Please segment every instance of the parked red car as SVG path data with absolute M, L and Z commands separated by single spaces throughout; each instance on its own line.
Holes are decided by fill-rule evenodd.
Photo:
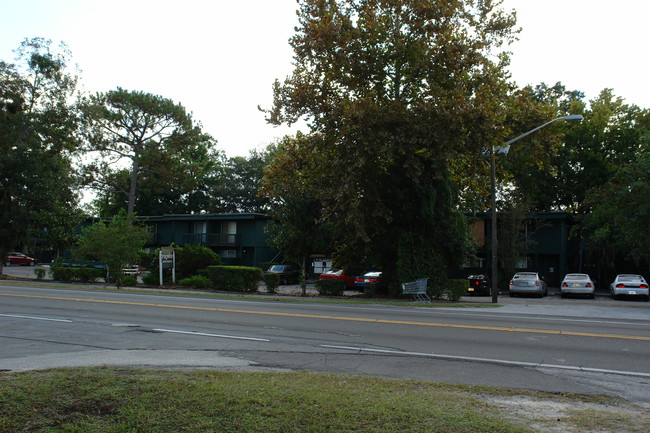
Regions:
M 24 254 L 16 252 L 12 252 L 8 254 L 5 264 L 7 266 L 14 264 L 25 266 L 35 266 L 39 261 L 35 258 L 29 257 Z
M 355 276 L 351 276 L 346 273 L 346 270 L 342 269 L 332 269 L 324 273 L 319 276 L 319 280 L 335 279 L 339 279 L 344 280 L 346 288 L 351 288 L 355 287 Z

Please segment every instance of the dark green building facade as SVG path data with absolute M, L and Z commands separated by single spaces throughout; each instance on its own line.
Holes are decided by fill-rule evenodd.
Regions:
M 145 245 L 146 250 L 151 251 L 164 246 L 202 245 L 215 251 L 221 258 L 223 264 L 259 267 L 273 260 L 276 254 L 267 244 L 268 236 L 265 232 L 265 226 L 268 219 L 267 215 L 252 213 L 228 213 L 224 214 L 171 214 L 160 216 L 140 216 L 139 218 L 148 227 L 152 234 L 152 240 Z

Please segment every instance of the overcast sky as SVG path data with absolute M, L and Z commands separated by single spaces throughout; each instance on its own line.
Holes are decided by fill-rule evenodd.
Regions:
M 271 86 L 275 78 L 283 79 L 290 72 L 292 52 L 287 42 L 297 22 L 295 0 L 12 0 L 0 0 L 0 59 L 13 62 L 14 52 L 23 39 L 39 36 L 67 43 L 73 54 L 73 62 L 79 64 L 84 87 L 88 92 L 107 91 L 119 87 L 162 95 L 182 104 L 230 156 L 247 155 L 250 149 L 261 147 L 290 131 L 267 125 L 257 106 L 269 107 L 272 100 Z M 603 88 L 609 87 L 628 102 L 650 109 L 650 87 L 647 82 L 650 0 L 619 0 L 615 2 L 602 0 L 505 0 L 504 8 L 517 10 L 519 26 L 523 28 L 519 42 L 512 46 L 512 79 L 520 85 L 562 82 L 570 89 L 585 91 L 588 99 L 595 98 Z

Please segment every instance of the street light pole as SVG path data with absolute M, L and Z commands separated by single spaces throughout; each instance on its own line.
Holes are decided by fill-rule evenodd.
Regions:
M 505 142 L 505 146 L 498 148 L 492 147 L 492 151 L 490 156 L 491 196 L 491 283 L 492 303 L 498 303 L 498 292 L 497 275 L 498 271 L 497 260 L 497 250 L 498 252 L 496 197 L 496 155 L 507 155 L 511 144 L 552 123 L 559 120 L 583 120 L 583 115 L 568 115 L 563 117 L 555 118 L 550 121 L 524 133 L 510 140 Z

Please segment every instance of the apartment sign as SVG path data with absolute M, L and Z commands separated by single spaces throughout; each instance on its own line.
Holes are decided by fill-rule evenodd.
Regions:
M 163 269 L 172 269 L 172 283 L 176 283 L 175 270 L 175 252 L 174 248 L 170 247 L 162 247 L 159 252 L 159 276 L 160 286 L 164 285 L 163 284 Z

